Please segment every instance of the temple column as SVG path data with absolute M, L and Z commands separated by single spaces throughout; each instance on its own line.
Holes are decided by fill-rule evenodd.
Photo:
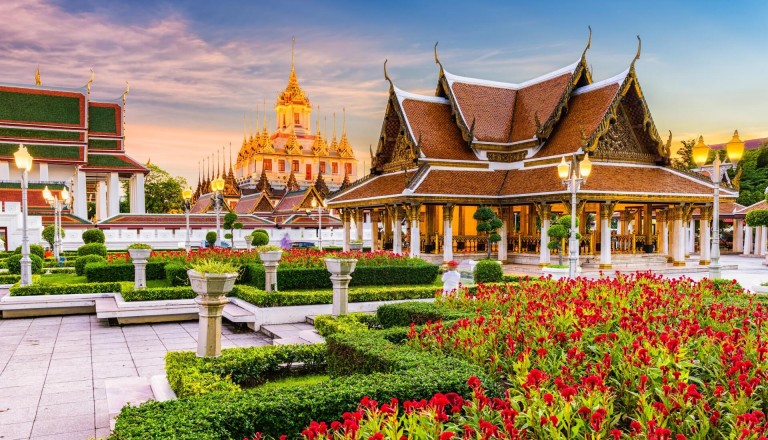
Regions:
M 688 218 L 684 219 L 684 223 L 686 226 L 686 231 L 688 235 L 685 252 L 685 258 L 690 257 L 690 254 L 695 251 L 695 224 L 692 218 L 692 209 Z
M 601 245 L 599 269 L 610 269 L 612 264 L 611 259 L 611 252 L 612 248 L 611 243 L 611 219 L 612 219 L 616 203 L 612 202 L 609 202 L 600 204 L 600 223 Z
M 646 249 L 644 249 L 644 254 L 648 249 L 652 249 L 653 238 L 652 223 L 652 216 L 653 216 L 651 204 L 646 204 L 645 209 L 643 215 L 643 233 L 646 239 L 645 243 Z
M 499 211 L 502 222 L 502 226 L 499 231 L 501 239 L 498 244 L 497 248 L 498 252 L 498 260 L 502 262 L 506 262 L 508 257 L 508 252 L 507 245 L 508 241 L 509 219 L 509 215 L 510 207 L 500 207 Z M 488 243 L 489 247 L 492 244 Z
M 750 255 L 752 248 L 752 236 L 753 238 L 752 228 L 748 225 L 744 225 L 744 234 L 743 251 L 742 249 L 743 255 Z
M 699 235 L 699 265 L 710 265 L 711 249 L 710 231 L 712 216 L 712 207 L 710 206 L 700 208 L 699 227 L 700 234 Z
M 105 181 L 99 181 L 97 184 L 96 212 L 97 221 L 101 221 L 109 217 L 108 211 L 107 184 Z
M 362 241 L 363 239 L 363 227 L 364 211 L 361 209 L 357 209 L 355 212 L 356 234 L 356 239 Z
M 385 207 L 381 212 L 380 220 L 382 221 L 383 225 L 383 231 L 382 235 L 381 246 L 382 250 L 384 249 L 386 241 L 386 237 L 392 236 L 392 219 L 391 212 L 389 207 Z
M 762 227 L 758 226 L 754 228 L 755 234 L 754 239 L 753 250 L 752 255 L 761 255 L 762 239 Z
M 4 180 L 5 181 L 10 180 L 10 162 L 8 161 L 0 161 L 0 180 Z
M 397 254 L 402 254 L 402 225 L 400 215 L 400 210 L 398 206 L 394 205 L 392 209 L 393 216 L 393 252 Z
M 80 218 L 89 220 L 88 217 L 87 204 L 86 181 L 86 176 L 85 172 L 77 170 L 74 175 L 72 188 L 73 194 L 73 206 L 74 214 Z
M 544 203 L 535 205 L 539 218 L 541 226 L 540 235 L 540 257 L 539 266 L 544 266 L 550 263 L 550 250 L 548 247 L 549 238 L 546 231 L 549 229 L 551 221 L 551 206 Z
M 347 253 L 350 249 L 351 233 L 351 226 L 350 221 L 351 213 L 349 209 L 344 209 L 342 213 L 343 231 L 343 251 Z
M 43 162 L 39 162 L 39 181 L 48 181 L 49 179 L 49 172 L 48 163 Z
M 768 252 L 768 227 L 764 226 L 760 226 L 761 232 L 761 244 L 760 251 L 759 255 L 762 256 L 766 255 Z
M 133 214 L 146 214 L 145 203 L 145 190 L 144 185 L 145 177 L 143 173 L 135 173 L 130 180 L 130 212 Z
M 110 218 L 119 214 L 120 184 L 118 172 L 112 172 L 109 176 L 107 191 L 108 191 L 108 215 Z
M 743 220 L 733 218 L 733 227 L 732 250 L 734 252 L 741 252 L 743 243 Z
M 673 213 L 674 207 L 666 209 L 666 224 L 668 236 L 668 243 L 669 243 L 667 251 L 667 261 L 671 264 L 674 260 L 673 256 L 676 248 L 676 238 L 674 234 L 674 230 Z
M 453 231 L 452 227 L 454 207 L 454 204 L 447 204 L 443 206 L 443 261 L 446 262 L 453 260 Z
M 420 257 L 420 205 L 416 204 L 412 204 L 408 209 L 408 215 L 410 223 L 410 243 L 409 256 L 417 258 Z
M 378 234 L 379 236 L 379 212 L 375 209 L 370 210 L 371 235 L 371 251 L 378 251 L 379 243 Z
M 673 262 L 673 266 L 685 266 L 685 250 L 686 242 L 685 229 L 683 223 L 683 208 L 679 206 L 672 209 L 674 237 Z
M 631 213 L 627 210 L 625 210 L 620 213 L 619 222 L 619 229 L 621 235 L 628 235 L 629 231 L 628 229 L 631 218 Z
M 661 210 L 657 211 L 656 216 L 657 232 L 659 236 L 659 240 L 657 252 L 663 255 L 668 255 L 669 251 L 669 240 L 667 218 L 666 220 L 667 214 L 666 209 Z

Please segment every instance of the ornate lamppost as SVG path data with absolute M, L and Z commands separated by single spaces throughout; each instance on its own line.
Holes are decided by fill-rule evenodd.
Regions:
M 314 197 L 311 202 L 311 205 L 313 209 L 317 207 L 318 211 L 318 226 L 319 248 L 321 251 L 323 247 L 322 244 L 322 209 L 326 206 L 324 201 L 317 203 L 317 201 Z
M 66 187 L 60 192 L 60 198 L 56 197 L 46 186 L 43 192 L 43 195 L 45 199 L 54 210 L 54 242 L 53 249 L 55 259 L 58 265 L 60 259 L 62 240 L 61 234 L 62 222 L 61 218 L 62 210 L 68 208 L 69 198 L 69 193 Z
M 190 220 L 191 199 L 193 193 L 190 187 L 186 187 L 182 192 L 182 196 L 184 201 L 183 204 L 185 215 L 186 236 L 185 243 L 185 249 L 186 253 L 189 253 L 191 249 L 191 245 Z
M 713 212 L 711 239 L 711 258 L 709 268 L 709 279 L 715 279 L 721 278 L 720 252 L 719 215 L 719 207 L 720 185 L 722 178 L 722 172 L 730 168 L 735 168 L 739 160 L 742 158 L 744 150 L 744 142 L 740 140 L 737 129 L 732 138 L 725 146 L 727 158 L 731 163 L 721 163 L 719 152 L 715 151 L 715 158 L 710 173 L 710 177 L 714 185 Z M 703 141 L 703 136 L 700 136 L 697 143 L 693 146 L 692 151 L 693 159 L 700 169 L 706 164 L 709 155 L 710 149 Z
M 216 247 L 221 247 L 220 221 L 220 216 L 221 210 L 224 204 L 223 194 L 222 192 L 225 185 L 225 181 L 223 177 L 219 176 L 211 181 L 211 188 L 213 192 L 213 200 L 214 208 L 216 216 Z
M 20 261 L 21 269 L 21 277 L 20 284 L 23 286 L 30 285 L 32 281 L 32 263 L 30 257 L 29 241 L 27 225 L 28 221 L 28 203 L 27 198 L 28 174 L 31 170 L 33 165 L 33 158 L 29 153 L 23 144 L 19 144 L 19 148 L 14 154 L 15 162 L 21 173 L 22 205 L 22 209 L 23 213 L 22 218 L 22 257 Z
M 581 162 L 574 153 L 571 163 L 567 163 L 564 156 L 561 162 L 557 167 L 558 174 L 563 184 L 567 187 L 571 194 L 571 221 L 569 245 L 569 278 L 575 278 L 577 273 L 579 254 L 579 243 L 577 237 L 576 222 L 577 193 L 582 183 L 586 183 L 587 178 L 591 172 L 592 165 L 587 154 Z

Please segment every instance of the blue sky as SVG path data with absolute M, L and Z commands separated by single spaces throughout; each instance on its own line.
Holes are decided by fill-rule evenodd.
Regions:
M 0 34 L 0 82 L 31 83 L 36 64 L 40 64 L 44 84 L 67 86 L 84 85 L 91 65 L 95 70 L 94 99 L 111 99 L 120 95 L 126 80 L 131 82 L 127 113 L 127 144 L 129 153 L 141 161 L 149 157 L 162 167 L 196 181 L 197 162 L 204 155 L 232 141 L 235 151 L 241 142 L 243 112 L 252 112 L 266 98 L 269 108 L 286 83 L 290 67 L 290 36 L 296 35 L 296 67 L 300 83 L 331 127 L 331 113 L 346 107 L 348 132 L 361 160 L 368 159 L 368 144 L 377 144 L 388 88 L 382 77 L 382 62 L 388 58 L 390 74 L 399 88 L 433 94 L 437 72 L 432 56 L 432 45 L 438 40 L 441 63 L 452 73 L 510 82 L 521 82 L 576 61 L 586 42 L 588 24 L 595 32 L 588 58 L 597 81 L 625 70 L 635 53 L 637 33 L 643 40 L 642 56 L 636 68 L 659 132 L 672 131 L 677 141 L 702 133 L 710 143 L 726 140 L 737 127 L 745 138 L 768 136 L 766 97 L 768 1 L 609 2 L 565 1 L 437 1 L 336 1 L 185 1 L 25 0 L 0 3 L 0 16 L 11 17 Z

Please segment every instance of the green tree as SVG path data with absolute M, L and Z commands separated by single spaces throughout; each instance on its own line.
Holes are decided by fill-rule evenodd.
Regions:
M 224 215 L 223 229 L 229 229 L 231 233 L 225 234 L 225 238 L 231 240 L 232 248 L 235 249 L 234 230 L 243 228 L 243 224 L 237 221 L 238 217 L 236 213 L 232 212 L 229 212 Z
M 58 229 L 61 235 L 62 240 L 65 236 L 65 231 L 61 228 L 57 228 L 52 224 L 45 227 L 42 232 L 42 236 L 45 241 L 50 245 L 51 249 L 53 249 L 55 240 L 56 229 Z
M 697 166 L 693 160 L 692 149 L 696 142 L 696 139 L 691 139 L 687 140 L 681 141 L 682 146 L 676 152 L 677 156 L 672 161 L 672 167 L 683 170 L 693 169 Z
M 571 215 L 565 215 L 560 217 L 556 223 L 549 227 L 547 231 L 548 237 L 554 239 L 548 243 L 547 246 L 550 250 L 558 250 L 558 264 L 563 265 L 563 245 L 562 247 L 563 240 L 570 237 L 571 229 Z M 578 231 L 579 219 L 576 217 L 576 227 Z M 577 231 L 576 235 L 577 239 L 581 239 L 581 235 Z
M 737 203 L 747 206 L 751 205 L 764 199 L 765 195 L 765 190 L 768 185 L 768 163 L 759 159 L 762 155 L 764 159 L 768 153 L 768 149 L 764 143 L 759 149 L 745 151 L 743 158 L 738 164 L 738 170 L 729 170 L 729 175 L 732 179 L 734 185 L 738 185 L 739 191 L 739 196 L 737 199 Z
M 145 180 L 145 207 L 147 213 L 180 213 L 183 200 L 181 192 L 188 184 L 184 177 L 174 176 L 154 164 L 150 164 L 148 167 L 150 171 Z M 127 182 L 123 182 L 123 189 L 125 196 L 121 205 L 121 212 L 128 212 L 130 209 L 128 202 L 130 200 L 129 187 Z
M 487 258 L 491 259 L 491 244 L 500 241 L 501 237 L 498 233 L 498 229 L 502 227 L 503 223 L 497 216 L 494 210 L 486 206 L 480 206 L 472 217 L 477 221 L 477 232 L 484 235 L 487 240 Z

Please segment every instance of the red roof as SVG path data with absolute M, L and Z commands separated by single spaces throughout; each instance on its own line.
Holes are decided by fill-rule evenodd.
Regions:
M 461 132 L 455 123 L 451 114 L 451 107 L 448 101 L 440 102 L 435 102 L 433 97 L 430 101 L 409 98 L 402 100 L 402 107 L 412 132 L 413 137 L 416 142 L 422 141 L 419 145 L 421 151 L 427 158 L 434 159 L 469 160 L 476 162 L 477 158 L 463 138 Z

